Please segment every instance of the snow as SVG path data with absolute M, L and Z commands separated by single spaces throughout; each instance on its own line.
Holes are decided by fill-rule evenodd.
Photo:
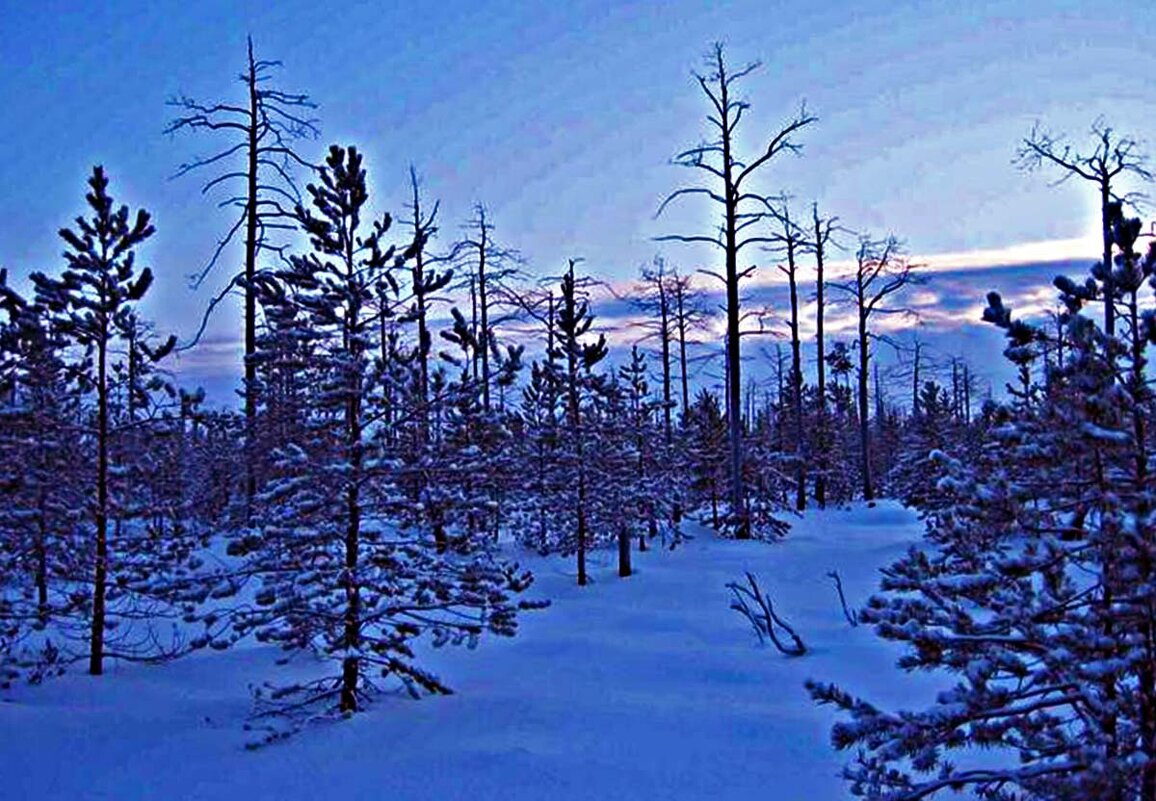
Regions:
M 484 641 L 477 650 L 429 650 L 425 661 L 457 694 L 416 700 L 391 694 L 352 720 L 311 726 L 289 740 L 252 752 L 242 746 L 253 736 L 241 729 L 250 706 L 249 685 L 277 675 L 276 651 L 256 646 L 206 653 L 163 666 L 114 665 L 101 680 L 75 674 L 35 687 L 20 686 L 0 697 L 0 771 L 5 799 L 106 799 L 287 800 L 296 799 L 440 799 L 497 800 L 772 798 L 817 801 L 849 797 L 838 772 L 849 755 L 833 752 L 827 739 L 835 712 L 812 704 L 802 686 L 806 678 L 832 681 L 887 707 L 935 696 L 928 676 L 904 676 L 893 667 L 897 648 L 845 622 L 829 572 L 838 569 L 850 605 L 861 605 L 877 582 L 878 571 L 916 542 L 922 527 L 912 512 L 886 501 L 875 507 L 807 513 L 782 543 L 724 541 L 697 527 L 694 539 L 673 552 L 656 549 L 634 555 L 636 576 L 619 580 L 612 552 L 592 553 L 593 586 L 575 587 L 572 560 L 522 557 L 538 578 L 531 594 L 553 600 L 550 609 L 525 615 L 516 639 Z M 808 644 L 808 655 L 791 659 L 757 643 L 747 621 L 730 609 L 726 583 L 753 571 L 781 614 Z M 289 668 L 307 675 L 313 666 L 303 659 Z

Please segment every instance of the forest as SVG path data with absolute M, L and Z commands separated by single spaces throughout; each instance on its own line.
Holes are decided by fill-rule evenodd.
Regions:
M 689 85 L 701 114 L 701 139 L 672 157 L 670 192 L 654 209 L 660 227 L 676 207 L 701 211 L 702 226 L 657 235 L 654 256 L 628 285 L 608 281 L 577 252 L 563 264 L 529 265 L 484 202 L 465 220 L 444 220 L 436 189 L 411 165 L 404 207 L 377 212 L 378 183 L 407 164 L 371 164 L 356 142 L 327 143 L 316 100 L 292 86 L 250 39 L 235 83 L 224 77 L 217 98 L 173 97 L 167 134 L 208 154 L 173 166 L 176 182 L 196 182 L 221 235 L 198 255 L 195 283 L 224 279 L 222 292 L 202 299 L 204 325 L 231 303 L 241 309 L 235 396 L 217 399 L 182 381 L 173 359 L 201 348 L 201 333 L 181 339 L 140 311 L 155 282 L 180 282 L 177 273 L 145 265 L 150 240 L 166 236 L 147 210 L 119 203 L 116 165 L 98 165 L 77 180 L 76 217 L 58 230 L 62 256 L 21 283 L 0 268 L 0 696 L 16 706 L 80 675 L 107 687 L 136 666 L 155 675 L 187 663 L 203 671 L 237 651 L 276 652 L 246 691 L 248 713 L 223 725 L 245 731 L 246 749 L 272 755 L 367 717 L 391 717 L 397 696 L 469 695 L 442 675 L 439 648 L 493 649 L 526 626 L 551 627 L 553 581 L 535 581 L 544 565 L 613 614 L 620 581 L 643 587 L 677 559 L 689 566 L 707 538 L 723 553 L 774 553 L 825 534 L 810 515 L 916 515 L 919 541 L 904 541 L 858 597 L 832 565 L 813 591 L 846 632 L 890 642 L 899 702 L 877 701 L 851 678 L 830 679 L 784 597 L 796 596 L 744 566 L 713 587 L 728 617 L 754 631 L 758 661 L 784 659 L 806 671 L 805 706 L 835 714 L 829 735 L 845 791 L 869 798 L 1098 799 L 1156 801 L 1156 434 L 1147 349 L 1156 344 L 1156 243 L 1126 182 L 1152 180 L 1141 143 L 1101 120 L 1074 142 L 1040 124 L 1009 145 L 1024 181 L 1073 180 L 1096 206 L 1103 250 L 1088 254 L 1086 274 L 1056 277 L 1048 314 L 1021 314 L 988 286 L 982 321 L 1000 332 L 1012 382 L 986 385 L 965 356 L 937 353 L 920 338 L 909 295 L 936 280 L 896 232 L 873 232 L 775 184 L 778 164 L 807 155 L 807 139 L 824 121 L 803 104 L 770 131 L 750 128 L 745 79 L 758 69 L 715 43 Z M 782 288 L 785 306 L 767 309 L 748 293 L 756 274 Z M 599 306 L 629 310 L 629 326 L 603 327 Z M 703 265 L 682 256 L 702 245 L 715 257 Z M 833 311 L 854 324 L 825 331 Z M 753 647 L 746 630 L 733 647 Z

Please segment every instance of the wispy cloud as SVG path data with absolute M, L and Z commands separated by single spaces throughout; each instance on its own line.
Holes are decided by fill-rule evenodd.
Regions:
M 1059 305 L 1052 279 L 1059 274 L 1078 276 L 1094 261 L 1095 243 L 1072 239 L 1028 244 L 1008 248 L 916 258 L 927 281 L 912 287 L 896 301 L 911 314 L 879 314 L 872 323 L 873 332 L 901 340 L 916 331 L 941 354 L 969 354 L 980 372 L 988 372 L 999 384 L 1001 336 L 981 321 L 988 291 L 998 291 L 1017 316 L 1038 318 Z M 620 282 L 601 286 L 592 293 L 591 308 L 596 319 L 592 331 L 605 333 L 614 360 L 636 343 L 652 352 L 657 344 L 643 316 L 631 300 L 638 282 Z M 204 339 L 196 348 L 181 353 L 173 367 L 180 378 L 229 393 L 239 384 L 242 346 L 237 336 L 223 334 Z M 769 309 L 771 315 L 762 321 L 781 342 L 787 334 L 786 319 L 789 307 L 789 291 L 778 272 L 770 268 L 760 271 L 776 278 L 745 283 L 744 310 Z M 854 307 L 837 299 L 826 308 L 826 334 L 832 340 L 853 338 L 857 321 Z M 529 358 L 536 358 L 544 340 L 540 323 L 509 322 L 498 333 L 504 341 L 524 344 Z M 817 309 L 812 274 L 802 274 L 800 281 L 800 334 L 807 343 L 815 337 Z M 691 349 L 696 361 L 720 351 L 726 322 L 720 313 L 697 336 L 699 343 Z M 700 275 L 706 306 L 721 307 L 725 299 L 718 282 Z M 776 340 L 757 338 L 743 349 L 753 356 Z M 450 326 L 449 317 L 432 321 L 436 331 Z M 1061 258 L 1035 259 L 1039 254 Z

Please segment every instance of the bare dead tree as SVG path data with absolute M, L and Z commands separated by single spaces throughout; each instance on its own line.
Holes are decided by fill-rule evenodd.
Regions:
M 910 392 L 910 412 L 913 417 L 919 415 L 921 407 L 920 396 L 926 374 L 937 366 L 928 355 L 929 345 L 920 335 L 919 322 L 908 337 L 901 338 L 885 335 L 874 336 L 875 340 L 887 344 L 893 349 L 898 362 L 891 366 L 891 378 L 909 382 Z
M 806 508 L 806 490 L 807 456 L 805 445 L 803 413 L 803 378 L 801 346 L 798 280 L 799 268 L 798 257 L 815 246 L 805 238 L 804 230 L 792 220 L 788 200 L 785 196 L 772 203 L 768 202 L 768 208 L 772 216 L 775 230 L 769 236 L 776 243 L 767 249 L 783 258 L 783 263 L 777 264 L 777 269 L 788 279 L 790 314 L 787 321 L 791 350 L 791 368 L 788 383 L 794 433 L 793 442 L 796 488 L 796 510 L 801 511 Z
M 705 304 L 702 293 L 693 287 L 690 276 L 681 275 L 676 270 L 670 274 L 670 293 L 673 301 L 674 329 L 678 340 L 682 407 L 682 413 L 684 422 L 690 406 L 689 391 L 689 368 L 687 350 L 687 345 L 692 343 L 689 337 L 692 333 L 704 330 L 707 326 L 710 316 Z
M 872 318 L 878 315 L 913 314 L 910 309 L 892 305 L 895 295 L 908 286 L 921 282 L 921 278 L 915 271 L 918 266 L 910 261 L 903 252 L 900 243 L 893 235 L 881 240 L 861 235 L 854 270 L 848 277 L 829 282 L 829 286 L 849 297 L 854 304 L 857 318 L 858 370 L 858 403 L 862 486 L 865 500 L 871 501 L 875 498 L 871 469 L 871 443 L 869 417 L 869 386 L 872 331 L 870 326 Z
M 912 335 L 911 349 L 912 355 L 912 391 L 911 412 L 914 417 L 920 414 L 919 396 L 921 385 L 921 375 L 923 363 L 923 357 L 926 344 L 919 336 L 918 331 L 914 331 Z
M 1147 183 L 1153 181 L 1153 174 L 1148 168 L 1146 155 L 1140 152 L 1138 140 L 1117 133 L 1102 119 L 1097 119 L 1091 127 L 1091 149 L 1082 151 L 1065 142 L 1063 137 L 1051 134 L 1037 124 L 1018 147 L 1016 162 L 1024 170 L 1031 171 L 1045 167 L 1059 168 L 1061 176 L 1055 183 L 1060 184 L 1076 176 L 1097 186 L 1101 213 L 1102 253 L 1101 269 L 1104 285 L 1105 320 L 1104 331 L 1109 336 L 1115 336 L 1115 285 L 1112 254 L 1113 240 L 1112 226 L 1123 204 L 1138 200 L 1143 196 L 1132 193 L 1121 195 L 1116 192 L 1116 181 L 1128 175 Z
M 739 284 L 754 271 L 754 266 L 739 270 L 739 254 L 749 245 L 767 242 L 766 238 L 747 232 L 767 216 L 763 196 L 749 189 L 749 182 L 762 167 L 783 153 L 797 153 L 801 147 L 793 138 L 796 133 L 816 120 L 804 107 L 770 138 L 764 150 L 748 161 L 735 153 L 740 121 L 751 104 L 735 95 L 735 84 L 760 66 L 756 61 L 734 71 L 728 69 L 722 43 L 715 43 L 707 57 L 709 73 L 693 75 L 709 102 L 710 112 L 707 116 L 714 138 L 682 152 L 673 159 L 675 164 L 706 173 L 706 184 L 679 188 L 668 196 L 659 207 L 659 216 L 672 201 L 691 196 L 704 196 L 722 208 L 722 226 L 716 233 L 703 235 L 668 235 L 658 240 L 708 244 L 723 251 L 725 265 L 722 279 L 726 288 L 727 340 L 726 352 L 728 381 L 727 405 L 732 511 L 738 516 L 739 537 L 749 536 L 748 527 L 741 516 L 744 505 L 742 462 L 740 315 Z
M 675 334 L 674 283 L 661 256 L 655 256 L 651 266 L 642 268 L 640 284 L 632 298 L 632 304 L 647 316 L 639 324 L 646 332 L 641 341 L 657 339 L 659 347 L 663 394 L 663 427 L 665 444 L 669 448 L 672 441 L 672 388 L 671 345 Z
M 429 312 L 437 293 L 448 285 L 453 275 L 452 269 L 437 271 L 431 267 L 439 259 L 433 259 L 428 252 L 428 244 L 437 231 L 436 219 L 440 204 L 436 202 L 428 212 L 423 212 L 420 189 L 420 183 L 415 167 L 410 166 L 411 201 L 409 225 L 413 233 L 413 241 L 410 247 L 412 258 L 411 275 L 412 305 L 410 316 L 416 320 L 418 331 L 416 355 L 418 365 L 419 437 L 421 446 L 428 444 L 429 428 L 429 359 L 432 347 L 432 339 L 429 329 Z M 383 341 L 383 359 L 385 358 Z
M 316 105 L 306 94 L 284 92 L 267 85 L 280 62 L 256 59 L 251 36 L 247 41 L 247 63 L 239 78 L 247 93 L 243 104 L 225 102 L 205 104 L 184 96 L 169 101 L 181 114 L 165 127 L 166 135 L 183 131 L 208 132 L 225 139 L 225 145 L 216 153 L 181 164 L 175 177 L 212 169 L 223 170 L 202 186 L 202 194 L 224 191 L 227 195 L 218 206 L 240 210 L 226 234 L 220 239 L 206 265 L 192 280 L 198 287 L 212 271 L 228 247 L 243 229 L 243 264 L 209 305 L 201 325 L 189 348 L 201 337 L 209 317 L 219 302 L 238 285 L 244 292 L 244 385 L 247 448 L 252 449 L 257 405 L 256 351 L 258 255 L 265 250 L 280 253 L 282 247 L 269 240 L 271 231 L 295 231 L 292 213 L 302 200 L 293 176 L 293 167 L 315 168 L 295 152 L 293 145 L 298 140 L 318 137 L 317 121 L 309 115 Z M 246 511 L 250 514 L 257 483 L 253 458 L 246 458 Z
M 474 206 L 474 218 L 465 226 L 466 234 L 454 247 L 452 259 L 465 274 L 470 287 L 479 362 L 484 410 L 490 412 L 492 379 L 491 359 L 497 346 L 495 329 L 503 320 L 495 315 L 495 308 L 507 300 L 507 293 L 503 289 L 504 285 L 520 274 L 521 257 L 516 251 L 500 246 L 493 238 L 494 227 L 483 204 L 479 203 Z
M 821 218 L 815 202 L 812 206 L 812 242 L 816 271 L 816 360 L 818 408 L 818 420 L 816 435 L 817 469 L 814 491 L 815 501 L 823 509 L 826 503 L 826 479 L 829 466 L 830 436 L 827 401 L 825 336 L 826 287 L 824 273 L 827 248 L 834 244 L 833 235 L 838 229 L 838 222 L 836 217 Z

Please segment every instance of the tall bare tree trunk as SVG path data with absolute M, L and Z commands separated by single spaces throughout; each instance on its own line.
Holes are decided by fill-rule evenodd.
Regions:
M 684 309 L 684 294 L 682 286 L 676 283 L 677 323 L 681 380 L 682 413 L 685 424 L 689 410 L 689 393 L 688 370 L 686 346 L 686 317 Z
M 913 344 L 913 364 L 912 395 L 911 408 L 913 417 L 918 416 L 920 412 L 920 394 L 921 360 L 923 343 L 916 339 Z
M 244 409 L 246 429 L 245 486 L 246 522 L 252 522 L 254 501 L 257 490 L 256 461 L 256 416 L 257 412 L 256 345 L 256 260 L 258 245 L 258 147 L 259 107 L 257 73 L 251 36 L 247 41 L 248 69 L 246 76 L 249 99 L 249 113 L 247 158 L 244 259 L 245 292 L 244 303 Z
M 478 312 L 480 320 L 480 329 L 478 339 L 478 344 L 481 356 L 483 406 L 486 411 L 490 412 L 490 367 L 489 360 L 490 338 L 488 316 L 488 307 L 486 273 L 486 259 L 488 248 L 487 238 L 488 234 L 484 208 L 479 208 L 479 220 L 480 240 L 477 278 L 478 298 Z
M 791 361 L 790 388 L 794 435 L 794 456 L 796 464 L 796 510 L 803 511 L 806 507 L 806 456 L 804 438 L 803 409 L 803 382 L 796 257 L 797 237 L 789 216 L 789 212 L 784 204 L 782 219 L 784 223 L 787 264 L 786 274 L 788 278 L 790 307 Z
M 736 158 L 734 151 L 736 129 L 748 104 L 732 96 L 732 84 L 757 68 L 758 64 L 751 64 L 732 73 L 728 71 L 722 43 L 716 43 L 708 58 L 713 72 L 708 75 L 696 75 L 697 82 L 710 101 L 711 109 L 708 120 L 717 129 L 718 139 L 688 149 L 675 158 L 676 163 L 708 172 L 714 189 L 699 186 L 680 189 L 666 198 L 659 211 L 676 198 L 692 194 L 705 195 L 723 207 L 722 234 L 709 236 L 662 236 L 659 241 L 708 242 L 724 250 L 725 268 L 721 278 L 725 286 L 727 326 L 726 335 L 726 407 L 729 447 L 730 499 L 737 538 L 750 538 L 743 479 L 743 435 L 739 281 L 750 271 L 739 272 L 738 253 L 743 247 L 760 240 L 756 237 L 739 235 L 758 216 L 740 211 L 754 203 L 765 205 L 765 199 L 745 189 L 745 180 L 783 151 L 798 152 L 799 146 L 791 140 L 792 135 L 816 119 L 804 110 L 770 139 L 764 152 L 750 159 Z M 713 182 L 721 180 L 721 188 Z
M 737 215 L 738 195 L 733 180 L 732 172 L 731 137 L 727 134 L 722 141 L 723 153 L 725 197 L 725 261 L 727 329 L 726 333 L 727 389 L 727 405 L 731 508 L 737 527 L 736 536 L 740 539 L 750 538 L 750 525 L 745 514 L 742 468 L 743 464 L 743 430 L 741 418 L 741 373 L 739 280 L 737 262 Z M 727 83 L 723 80 L 721 94 L 724 109 L 729 106 Z
M 825 303 L 824 252 L 826 239 L 817 210 L 817 204 L 813 204 L 813 219 L 815 238 L 816 278 L 816 331 L 818 412 L 817 441 L 818 463 L 814 491 L 815 500 L 821 509 L 826 507 L 826 482 L 829 465 L 828 448 L 828 429 L 825 348 Z
M 418 348 L 419 370 L 418 376 L 419 416 L 419 435 L 420 443 L 424 448 L 429 442 L 429 359 L 430 337 L 427 318 L 427 301 L 425 287 L 425 237 L 427 236 L 421 210 L 419 186 L 416 172 L 411 166 L 411 177 L 414 233 L 418 246 L 416 250 L 413 271 L 413 276 L 419 343 Z
M 670 339 L 671 331 L 669 319 L 670 315 L 669 300 L 667 293 L 666 276 L 660 271 L 657 282 L 659 293 L 661 352 L 663 379 L 664 417 L 664 441 L 667 448 L 671 448 L 672 440 L 672 408 Z
M 858 403 L 862 484 L 864 499 L 869 502 L 874 500 L 874 492 L 871 468 L 871 441 L 869 419 L 869 339 L 867 325 L 867 316 L 865 312 L 865 298 L 860 294 L 861 303 L 858 324 L 859 359 L 858 382 Z

